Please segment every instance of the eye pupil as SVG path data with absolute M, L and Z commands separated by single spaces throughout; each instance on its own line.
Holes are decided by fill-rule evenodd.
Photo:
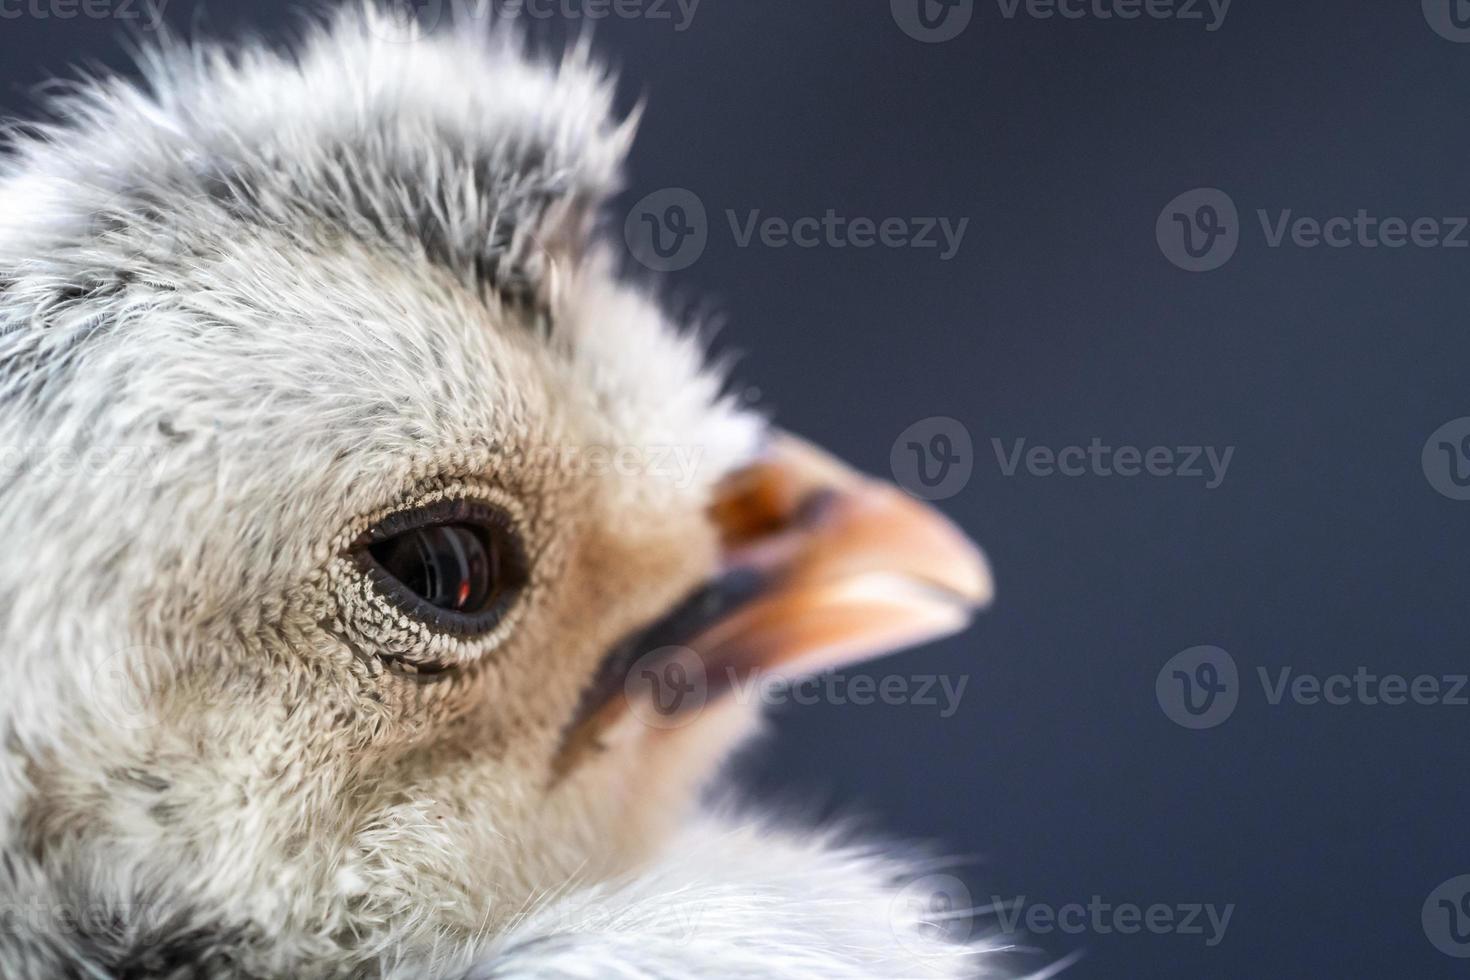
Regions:
M 368 548 L 371 555 L 386 572 L 424 602 L 437 608 L 467 615 L 481 613 L 493 606 L 503 589 L 502 560 L 500 549 L 484 528 L 469 524 L 441 524 L 414 528 L 373 544 Z

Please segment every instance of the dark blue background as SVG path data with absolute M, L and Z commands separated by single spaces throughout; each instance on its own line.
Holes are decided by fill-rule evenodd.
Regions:
M 1448 977 L 1468 972 L 1425 940 L 1419 908 L 1436 884 L 1470 870 L 1465 707 L 1268 706 L 1254 668 L 1443 674 L 1466 670 L 1470 577 L 1463 551 L 1470 506 L 1437 495 L 1421 472 L 1420 447 L 1442 422 L 1470 414 L 1467 250 L 1268 249 L 1253 214 L 1258 207 L 1310 215 L 1468 215 L 1470 48 L 1432 33 L 1416 1 L 1236 0 L 1221 30 L 1175 21 L 1005 20 L 993 0 L 977 0 L 975 21 L 958 40 L 930 46 L 905 37 L 879 0 L 704 0 L 687 32 L 649 20 L 601 22 L 596 39 L 624 71 L 627 100 L 651 98 L 625 205 L 662 186 L 694 189 L 716 220 L 704 258 L 671 278 L 678 295 L 713 296 L 727 323 L 720 342 L 745 353 L 738 372 L 786 424 L 875 472 L 887 472 L 891 443 L 910 423 L 938 414 L 962 420 L 976 441 L 975 479 L 944 506 L 988 548 L 998 575 L 998 604 L 967 635 L 865 670 L 971 676 L 959 713 L 948 720 L 923 707 L 829 705 L 777 712 L 777 737 L 741 766 L 742 777 L 773 798 L 868 815 L 881 831 L 980 858 L 962 871 L 982 903 L 994 894 L 1036 902 L 1235 903 L 1230 929 L 1217 949 L 1189 936 L 1038 935 L 1027 969 L 1086 946 L 1076 977 Z M 945 264 L 931 251 L 737 248 L 721 217 L 725 208 L 779 215 L 941 216 L 971 219 L 960 256 Z M 1001 477 L 989 439 L 1062 446 L 1098 437 L 1111 444 L 1236 446 L 1224 486 L 1207 492 L 1198 480 Z M 22 18 L 0 21 L 5 108 L 25 109 L 33 84 L 77 61 L 125 65 L 115 21 Z M 1196 733 L 1174 725 L 1155 703 L 1154 677 L 1170 655 L 1199 643 L 1229 649 L 1247 680 L 1240 707 L 1224 726 Z M 1167 263 L 1154 239 L 1155 218 L 1173 196 L 1200 185 L 1225 189 L 1242 210 L 1244 241 L 1223 270 L 1191 275 Z M 217 4 L 203 21 L 216 31 L 286 24 L 290 4 Z M 188 28 L 194 4 L 174 0 L 168 20 Z

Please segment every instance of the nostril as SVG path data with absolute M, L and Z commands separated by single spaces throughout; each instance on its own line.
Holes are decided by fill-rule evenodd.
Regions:
M 794 508 L 789 489 L 770 466 L 758 464 L 729 477 L 719 490 L 710 508 L 710 517 L 720 532 L 723 546 L 728 550 L 780 532 L 788 526 Z
M 795 479 L 788 470 L 770 463 L 760 463 L 730 476 L 717 492 L 709 511 L 710 518 L 720 532 L 723 547 L 729 552 L 779 535 L 786 531 L 813 527 L 825 518 L 840 495 L 836 490 L 826 487 L 814 488 Z
M 789 523 L 792 527 L 807 529 L 817 526 L 825 522 L 832 516 L 842 495 L 834 489 L 820 489 L 810 493 L 803 498 L 793 514 Z

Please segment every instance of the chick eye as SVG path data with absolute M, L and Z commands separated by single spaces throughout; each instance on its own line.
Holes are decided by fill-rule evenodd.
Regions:
M 471 501 L 445 501 L 393 515 L 369 532 L 358 550 L 369 576 L 381 592 L 403 611 L 435 627 L 462 634 L 485 632 L 493 628 L 525 583 L 527 575 L 524 553 L 506 515 L 494 507 Z

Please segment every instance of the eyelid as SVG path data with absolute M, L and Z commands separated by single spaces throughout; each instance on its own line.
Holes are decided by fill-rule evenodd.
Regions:
M 390 514 L 362 533 L 352 547 L 358 549 L 422 527 L 458 523 L 474 523 L 502 532 L 508 541 L 512 541 L 523 559 L 525 554 L 512 516 L 503 508 L 488 502 L 471 498 L 454 497 L 437 500 Z
M 397 613 L 425 626 L 435 633 L 470 640 L 492 634 L 502 626 L 532 578 L 530 558 L 512 516 L 503 508 L 483 500 L 467 497 L 446 497 L 389 514 L 358 536 L 351 550 L 359 568 L 381 600 Z M 502 565 L 514 579 L 503 589 L 503 598 L 488 610 L 470 614 L 439 608 L 423 600 L 382 566 L 369 550 L 372 545 L 421 528 L 456 523 L 470 523 L 490 529 L 503 553 Z

